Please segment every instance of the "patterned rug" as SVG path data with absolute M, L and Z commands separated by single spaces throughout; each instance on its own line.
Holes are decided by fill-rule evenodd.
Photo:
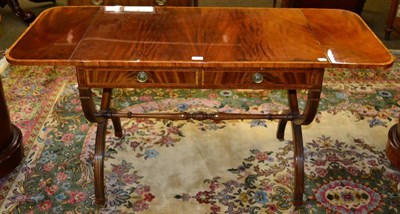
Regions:
M 94 205 L 93 169 L 94 143 L 96 125 L 87 122 L 82 113 L 73 69 L 69 67 L 37 67 L 9 66 L 1 75 L 12 120 L 24 133 L 25 159 L 19 168 L 0 181 L 0 213 L 216 213 L 400 213 L 400 174 L 388 161 L 385 154 L 388 129 L 395 123 L 400 112 L 400 66 L 396 63 L 393 68 L 386 70 L 360 70 L 332 69 L 326 71 L 320 110 L 314 122 L 303 128 L 305 151 L 305 187 L 304 206 L 295 211 L 292 201 L 294 177 L 293 160 L 293 148 L 289 127 L 283 142 L 275 138 L 277 121 L 251 120 L 224 121 L 217 123 L 210 121 L 175 121 L 148 119 L 122 120 L 125 136 L 121 139 L 114 137 L 112 127 L 108 127 L 105 167 L 107 202 L 105 208 Z M 115 108 L 139 112 L 180 111 L 262 112 L 276 112 L 287 106 L 286 93 L 282 91 L 252 90 L 211 90 L 131 89 L 114 91 Z M 300 99 L 305 98 L 305 92 L 300 92 Z M 99 98 L 99 90 L 94 93 Z

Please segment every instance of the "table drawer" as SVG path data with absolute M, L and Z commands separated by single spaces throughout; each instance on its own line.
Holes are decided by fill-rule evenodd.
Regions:
M 156 87 L 164 88 L 168 87 L 181 88 L 196 88 L 198 85 L 198 74 L 196 70 L 139 70 L 121 69 L 117 70 L 109 69 L 78 69 L 78 80 L 81 86 L 85 85 L 89 87 L 114 88 L 122 88 L 133 87 L 137 88 Z
M 68 5 L 92 5 L 96 6 L 105 5 L 111 5 L 132 6 L 192 6 L 192 0 L 68 0 Z
M 209 70 L 211 71 L 204 70 L 202 73 L 202 86 L 205 88 L 234 88 L 265 89 L 297 89 L 302 88 L 307 89 L 321 86 L 323 75 L 323 69 L 317 70 L 301 70 L 257 70 L 219 71 Z

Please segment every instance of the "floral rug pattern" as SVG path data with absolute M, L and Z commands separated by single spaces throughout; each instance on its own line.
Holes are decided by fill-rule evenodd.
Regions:
M 19 66 L 12 69 L 6 69 L 1 75 L 3 85 L 11 119 L 16 126 L 22 131 L 25 154 L 28 154 L 46 118 L 51 111 L 60 89 L 61 84 L 74 81 L 73 71 L 71 68 L 61 67 L 35 67 Z M 0 203 L 3 202 L 18 172 L 14 171 L 8 176 L 4 178 L 0 181 Z
M 2 76 L 12 119 L 23 131 L 26 157 L 21 166 L 9 176 L 0 181 L 0 213 L 189 213 L 284 213 L 398 213 L 400 205 L 400 174 L 386 159 L 384 148 L 388 128 L 395 123 L 400 112 L 400 72 L 397 63 L 392 69 L 384 71 L 366 70 L 355 71 L 343 70 L 330 70 L 326 71 L 320 111 L 310 129 L 304 128 L 305 164 L 306 171 L 304 205 L 298 210 L 294 209 L 292 202 L 294 175 L 291 135 L 281 142 L 273 138 L 277 122 L 259 120 L 247 121 L 224 121 L 217 123 L 210 121 L 175 121 L 148 119 L 122 120 L 125 136 L 120 139 L 113 136 L 112 124 L 109 125 L 106 141 L 105 177 L 107 200 L 105 208 L 94 204 L 93 170 L 94 144 L 96 125 L 87 122 L 82 113 L 72 68 L 34 67 L 12 67 Z M 114 106 L 118 109 L 140 112 L 170 111 L 273 112 L 286 108 L 286 95 L 285 91 L 249 90 L 209 90 L 131 89 L 114 91 Z M 362 126 L 370 135 L 350 136 L 351 130 L 340 133 L 333 131 L 338 121 L 351 121 L 340 125 L 356 130 Z M 232 148 L 224 146 L 223 139 L 233 138 Z M 268 133 L 270 137 L 259 136 L 266 141 L 250 140 L 247 135 L 258 139 L 258 135 Z M 305 98 L 305 92 L 300 92 L 299 99 Z M 96 90 L 94 94 L 99 98 L 101 93 Z M 210 136 L 209 140 L 199 140 Z

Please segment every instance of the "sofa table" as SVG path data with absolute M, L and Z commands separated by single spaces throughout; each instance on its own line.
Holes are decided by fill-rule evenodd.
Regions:
M 344 10 L 324 9 L 313 9 L 190 7 L 125 7 L 121 6 L 87 7 L 56 7 L 43 12 L 7 52 L 6 57 L 11 64 L 30 65 L 62 65 L 75 66 L 80 98 L 84 114 L 89 121 L 98 123 L 95 146 L 94 168 L 95 178 L 95 200 L 97 204 L 104 204 L 106 199 L 104 189 L 104 154 L 106 130 L 108 118 L 113 122 L 116 136 L 122 136 L 120 117 L 137 118 L 149 117 L 175 120 L 204 119 L 220 120 L 231 119 L 279 119 L 277 138 L 283 139 L 286 123 L 291 122 L 293 138 L 295 175 L 294 190 L 294 205 L 299 207 L 302 203 L 304 188 L 304 163 L 302 126 L 311 123 L 317 111 L 323 80 L 324 69 L 333 67 L 348 68 L 386 68 L 392 65 L 394 58 L 361 19 L 358 15 Z M 236 114 L 222 113 L 206 114 L 201 112 L 195 113 L 151 113 L 123 112 L 111 107 L 113 88 L 216 88 L 279 89 L 288 91 L 288 109 L 279 114 Z M 299 110 L 296 90 L 308 90 L 308 98 L 303 111 Z M 92 94 L 92 88 L 102 88 L 103 92 L 100 107 L 96 108 Z

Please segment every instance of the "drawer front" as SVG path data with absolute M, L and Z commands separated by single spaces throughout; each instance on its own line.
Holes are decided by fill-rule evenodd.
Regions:
M 165 88 L 169 87 L 174 88 L 197 88 L 199 80 L 197 71 L 193 70 L 139 70 L 121 69 L 117 70 L 107 69 L 77 69 L 79 85 L 96 88 L 127 88 L 131 87 L 136 88 L 152 88 L 156 87 Z
M 301 89 L 320 88 L 322 85 L 323 69 L 319 70 L 264 70 L 256 71 L 258 70 L 240 71 L 221 71 L 209 70 L 211 71 L 204 70 L 202 73 L 202 87 L 207 88 L 232 88 L 265 89 Z
M 94 6 L 107 5 L 113 5 L 132 6 L 192 6 L 192 1 L 194 0 L 68 0 L 68 5 L 90 5 Z
M 78 81 L 80 86 L 98 88 L 191 88 L 217 88 L 258 89 L 302 89 L 321 88 L 322 84 L 324 69 L 312 70 L 247 70 L 217 70 L 213 69 L 207 70 L 193 70 L 189 69 L 185 70 L 153 69 L 134 70 L 127 68 L 114 69 L 112 68 L 78 68 L 77 73 Z

